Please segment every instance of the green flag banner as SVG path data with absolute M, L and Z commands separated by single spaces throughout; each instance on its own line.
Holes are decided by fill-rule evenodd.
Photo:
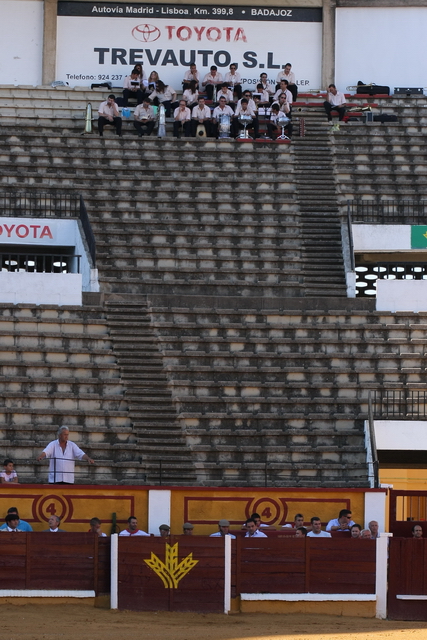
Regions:
M 411 249 L 427 248 L 427 226 L 423 225 L 419 225 L 415 226 L 411 226 Z

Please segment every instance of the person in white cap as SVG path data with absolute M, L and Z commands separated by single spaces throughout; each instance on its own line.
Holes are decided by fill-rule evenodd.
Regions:
M 226 519 L 221 519 L 218 523 L 218 525 L 219 531 L 209 535 L 211 536 L 209 537 L 223 537 L 227 535 L 229 535 L 232 539 L 236 539 L 236 536 L 232 534 L 229 532 L 230 522 Z

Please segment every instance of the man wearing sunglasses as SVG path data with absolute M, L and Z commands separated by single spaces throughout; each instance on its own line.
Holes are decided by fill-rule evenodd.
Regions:
M 338 519 L 333 519 L 329 521 L 326 527 L 326 532 L 335 531 L 349 531 L 351 527 L 355 524 L 352 518 L 352 514 L 351 510 L 346 509 L 342 509 L 339 513 Z

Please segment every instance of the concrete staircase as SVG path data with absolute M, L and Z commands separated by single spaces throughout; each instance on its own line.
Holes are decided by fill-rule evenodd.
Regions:
M 337 201 L 334 168 L 329 139 L 329 132 L 322 123 L 308 121 L 312 133 L 308 137 L 295 139 L 294 154 L 295 159 L 294 176 L 301 219 L 301 235 L 303 242 L 303 265 L 302 272 L 307 296 L 346 296 L 346 286 L 341 239 L 341 222 Z
M 190 485 L 196 481 L 196 459 L 193 460 L 191 450 L 187 445 L 184 432 L 178 421 L 166 372 L 147 310 L 146 300 L 140 296 L 131 296 L 109 295 L 105 302 L 106 313 L 113 347 L 121 373 L 121 380 L 126 389 L 125 398 L 129 407 L 129 418 L 132 422 L 136 455 L 140 455 L 141 466 L 144 472 L 145 481 L 150 484 L 159 484 Z

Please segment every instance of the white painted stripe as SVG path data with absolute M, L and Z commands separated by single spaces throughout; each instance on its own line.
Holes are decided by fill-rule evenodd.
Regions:
M 225 535 L 224 538 L 224 555 L 225 553 L 224 562 L 225 562 L 224 567 L 224 613 L 227 614 L 230 612 L 231 606 L 231 536 Z
M 318 594 L 314 593 L 290 594 L 272 594 L 242 593 L 241 596 L 241 600 L 250 601 L 285 601 L 289 602 L 302 601 L 314 602 L 331 601 L 356 601 L 361 602 L 376 601 L 376 597 L 375 594 Z
M 427 595 L 396 595 L 396 599 L 403 600 L 414 600 L 412 601 L 421 600 L 427 600 Z
M 110 540 L 111 538 L 111 543 L 110 556 L 111 560 L 110 579 L 110 609 L 118 609 L 118 534 L 112 534 Z
M 20 590 L 16 589 L 0 589 L 0 597 L 53 597 L 60 598 L 64 597 L 83 598 L 92 598 L 96 596 L 95 591 L 91 590 L 38 590 L 24 589 Z

